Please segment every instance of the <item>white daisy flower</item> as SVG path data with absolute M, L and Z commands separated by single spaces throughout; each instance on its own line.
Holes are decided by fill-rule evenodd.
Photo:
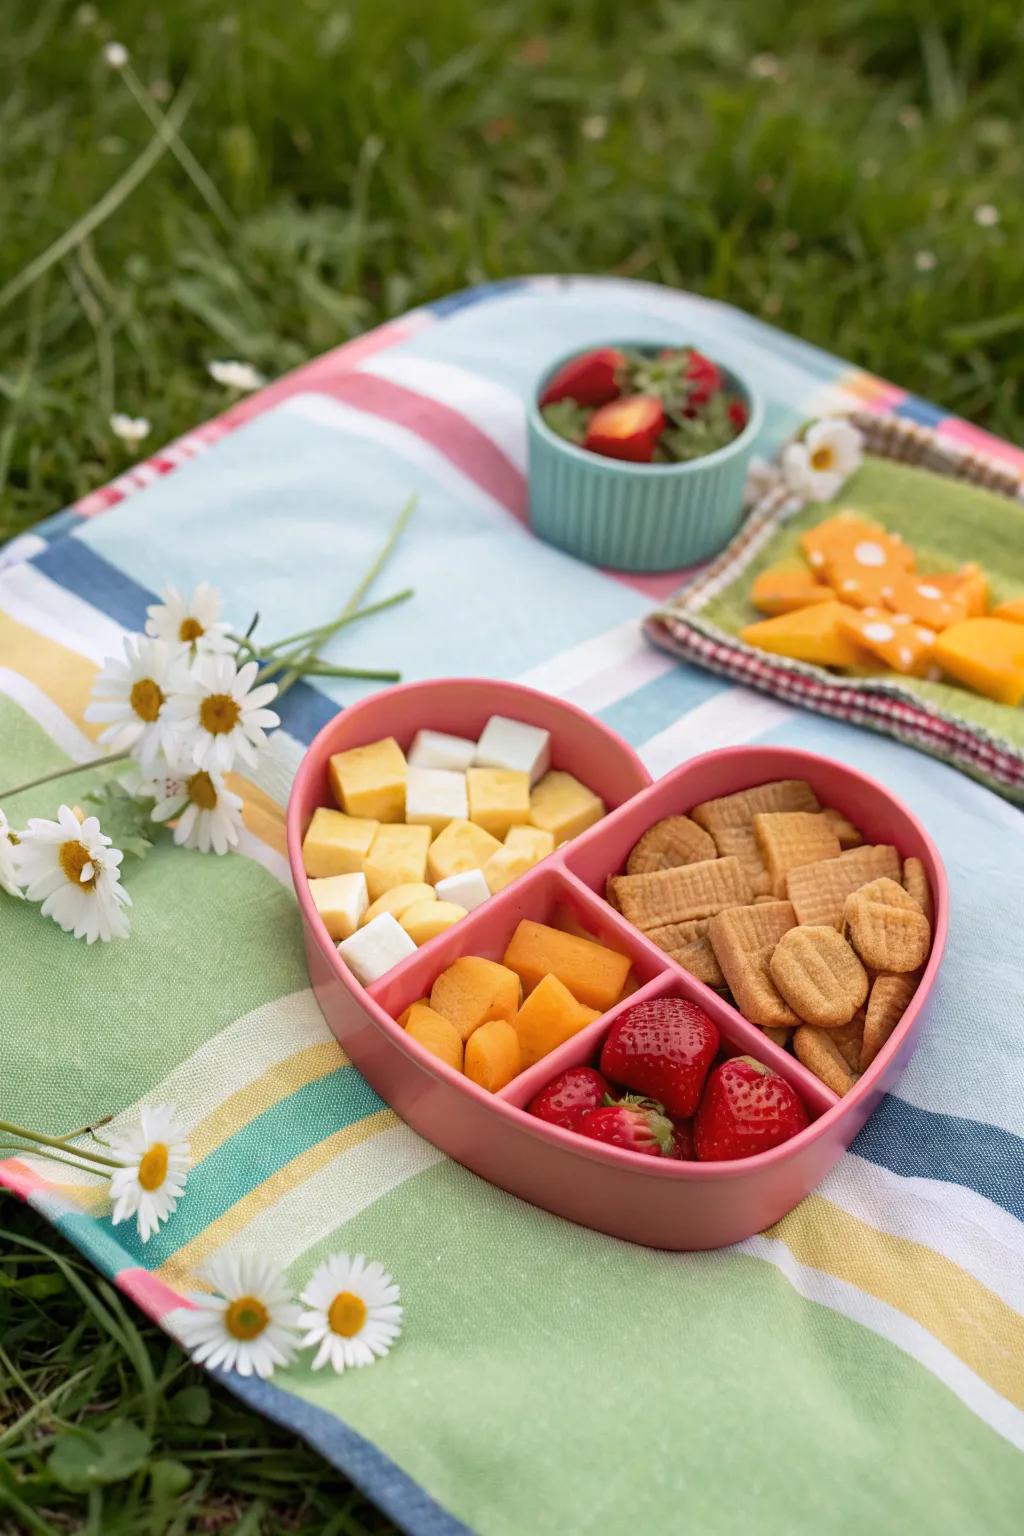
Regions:
M 166 641 L 172 649 L 183 645 L 189 647 L 190 653 L 233 653 L 236 647 L 229 637 L 229 625 L 220 621 L 221 599 L 217 589 L 202 581 L 187 600 L 175 586 L 169 586 L 160 593 L 162 601 L 147 608 L 146 635 Z
M 123 1160 L 124 1166 L 113 1173 L 110 1183 L 112 1205 L 111 1220 L 113 1225 L 135 1217 L 140 1240 L 145 1243 L 174 1211 L 185 1186 L 188 1170 L 191 1165 L 191 1147 L 173 1105 L 141 1107 L 138 1125 L 129 1127 L 111 1137 L 108 1148 L 112 1156 Z
M 131 925 L 124 909 L 132 904 L 129 896 L 119 882 L 123 852 L 111 846 L 111 839 L 101 832 L 99 821 L 94 815 L 81 820 L 67 805 L 60 805 L 57 821 L 31 817 L 16 849 L 18 877 L 25 886 L 26 899 L 43 903 L 40 911 L 76 937 L 85 937 L 88 943 L 128 937 Z
M 176 757 L 193 762 L 196 768 L 225 773 L 231 769 L 237 757 L 254 766 L 258 750 L 266 741 L 265 731 L 279 724 L 279 716 L 265 707 L 278 693 L 275 684 L 254 685 L 259 666 L 252 660 L 239 669 L 231 657 L 219 655 L 197 657 L 187 684 L 167 705 L 168 716 L 178 730 L 180 747 Z
M 235 1256 L 225 1252 L 208 1265 L 205 1274 L 218 1294 L 194 1294 L 194 1309 L 182 1314 L 179 1329 L 180 1340 L 196 1362 L 210 1367 L 237 1371 L 240 1375 L 270 1378 L 276 1366 L 290 1364 L 298 1344 L 297 1326 L 300 1313 L 282 1272 L 264 1255 Z
M 148 419 L 144 417 L 132 417 L 124 413 L 113 413 L 109 419 L 111 429 L 118 438 L 129 444 L 137 444 L 146 438 L 151 430 L 151 425 Z
M 752 508 L 767 495 L 782 483 L 782 474 L 777 465 L 763 457 L 755 455 L 749 461 L 743 496 L 743 505 L 746 510 Z
M 225 387 L 244 392 L 250 392 L 260 388 L 266 382 L 264 376 L 248 363 L 231 360 L 214 360 L 208 363 L 208 372 L 215 382 Z
M 5 812 L 0 808 L 0 889 L 17 898 L 23 897 L 23 893 L 18 882 L 17 851 L 19 840 L 11 830 Z
M 309 1308 L 300 1315 L 299 1326 L 307 1331 L 301 1345 L 305 1348 L 320 1345 L 312 1364 L 314 1371 L 329 1363 L 336 1372 L 372 1364 L 375 1358 L 385 1356 L 401 1332 L 403 1308 L 398 1305 L 400 1290 L 378 1261 L 367 1262 L 363 1254 L 352 1256 L 343 1252 L 332 1255 L 316 1269 L 299 1298 Z
M 838 494 L 845 481 L 860 465 L 863 454 L 863 436 L 851 423 L 839 418 L 817 421 L 808 428 L 802 440 L 791 442 L 783 449 L 781 460 L 783 475 L 791 491 L 805 501 L 822 502 L 830 500 Z
M 164 641 L 135 635 L 125 637 L 123 658 L 108 658 L 94 682 L 93 699 L 85 711 L 86 720 L 107 723 L 98 740 L 115 752 L 131 747 L 143 764 L 153 763 L 160 751 L 173 750 L 173 732 L 166 706 L 173 693 L 187 682 L 188 672 L 184 657 L 176 656 Z
M 242 799 L 225 787 L 222 775 L 188 765 L 179 770 L 165 763 L 159 775 L 144 781 L 138 790 L 141 795 L 156 801 L 151 814 L 151 820 L 161 823 L 177 818 L 173 839 L 179 846 L 222 855 L 237 846 L 242 822 Z

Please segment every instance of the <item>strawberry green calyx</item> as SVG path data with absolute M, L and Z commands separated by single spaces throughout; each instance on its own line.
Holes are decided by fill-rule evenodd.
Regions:
M 744 1055 L 735 1059 L 751 1067 L 761 1075 L 767 1076 L 772 1074 L 772 1069 L 756 1059 L 748 1055 Z
M 672 1122 L 664 1115 L 655 1111 L 646 1111 L 648 1124 L 652 1134 L 657 1142 L 663 1156 L 668 1156 L 672 1148 L 674 1129 Z

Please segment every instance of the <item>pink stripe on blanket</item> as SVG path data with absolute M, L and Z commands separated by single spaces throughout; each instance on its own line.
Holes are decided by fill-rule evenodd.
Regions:
M 950 439 L 968 449 L 1007 464 L 1018 473 L 1024 473 L 1024 450 L 992 435 L 971 423 L 955 417 L 948 417 L 937 429 L 941 437 Z
M 142 1268 L 132 1267 L 121 1271 L 115 1277 L 116 1286 L 134 1302 L 152 1321 L 159 1322 L 169 1312 L 184 1307 L 190 1307 L 192 1303 L 171 1289 L 149 1272 Z

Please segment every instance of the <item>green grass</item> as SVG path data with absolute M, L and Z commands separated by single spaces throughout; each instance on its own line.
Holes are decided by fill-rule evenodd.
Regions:
M 112 410 L 150 418 L 150 449 L 221 409 L 230 398 L 205 373 L 211 357 L 241 357 L 272 376 L 407 307 L 486 278 L 535 271 L 614 271 L 721 296 L 1011 437 L 1022 437 L 1024 148 L 1018 128 L 1024 29 L 1018 0 L 863 0 L 486 0 L 177 0 L 166 6 L 121 0 L 89 8 L 63 0 L 6 0 L 0 29 L 0 538 L 17 532 L 113 476 L 137 456 L 110 433 Z M 68 1275 L 87 1276 L 23 1245 L 48 1229 L 7 1200 L 2 1214 L 15 1234 L 0 1266 L 0 1446 L 0 1508 L 15 1495 L 35 1511 L 38 1530 L 120 1533 L 388 1530 L 360 1500 L 311 1454 L 214 1391 L 209 1425 L 179 1422 L 172 1394 L 199 1381 L 157 1331 L 103 1297 L 104 1319 L 88 1314 Z M 59 1422 L 100 1427 L 122 1416 L 145 1428 L 156 1448 L 142 1469 L 91 1498 L 63 1490 L 46 1465 Z M 180 139 L 157 155 L 152 114 L 185 110 Z M 102 42 L 113 37 L 131 49 L 133 74 L 122 78 L 103 64 Z M 997 224 L 977 224 L 974 209 L 996 206 Z M 166 1402 L 151 1385 L 179 1371 Z M 23 1512 L 8 1529 L 34 1529 Z M 33 1400 L 59 1394 L 27 1418 Z

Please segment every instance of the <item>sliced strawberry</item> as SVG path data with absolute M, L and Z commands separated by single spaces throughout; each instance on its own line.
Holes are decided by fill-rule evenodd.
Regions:
M 609 1093 L 609 1084 L 599 1071 L 585 1066 L 568 1068 L 549 1082 L 529 1103 L 527 1112 L 547 1122 L 571 1130 L 578 1130 L 586 1116 L 606 1103 Z
M 719 1046 L 719 1030 L 705 1012 L 695 1004 L 680 998 L 658 998 L 638 1003 L 625 1010 L 612 1025 L 604 1044 L 600 1063 L 602 1072 L 613 1081 L 658 1100 L 670 1116 L 686 1119 L 695 1113 L 706 1077 Z
M 673 1135 L 672 1122 L 655 1108 L 633 1103 L 618 1103 L 596 1109 L 587 1115 L 578 1128 L 582 1136 L 647 1155 L 669 1156 Z
M 719 366 L 696 349 L 690 349 L 686 375 L 688 386 L 688 409 L 698 408 L 706 404 L 710 397 L 722 388 L 723 374 Z
M 599 406 L 616 399 L 620 393 L 621 381 L 626 364 L 625 355 L 618 349 L 610 347 L 590 350 L 568 361 L 551 378 L 540 397 L 540 405 L 545 406 L 564 399 L 570 399 L 583 406 Z
M 746 404 L 737 395 L 730 399 L 727 409 L 728 418 L 738 433 L 744 429 L 749 418 L 749 414 Z
M 810 1123 L 803 1103 L 787 1081 L 751 1057 L 736 1057 L 725 1062 L 711 1073 L 696 1117 L 695 1138 L 697 1157 L 703 1161 L 732 1160 L 752 1156 L 786 1142 Z
M 660 435 L 665 425 L 665 414 L 660 400 L 651 396 L 634 395 L 620 398 L 598 409 L 589 422 L 583 446 L 593 452 L 606 456 L 634 462 L 650 462 Z

